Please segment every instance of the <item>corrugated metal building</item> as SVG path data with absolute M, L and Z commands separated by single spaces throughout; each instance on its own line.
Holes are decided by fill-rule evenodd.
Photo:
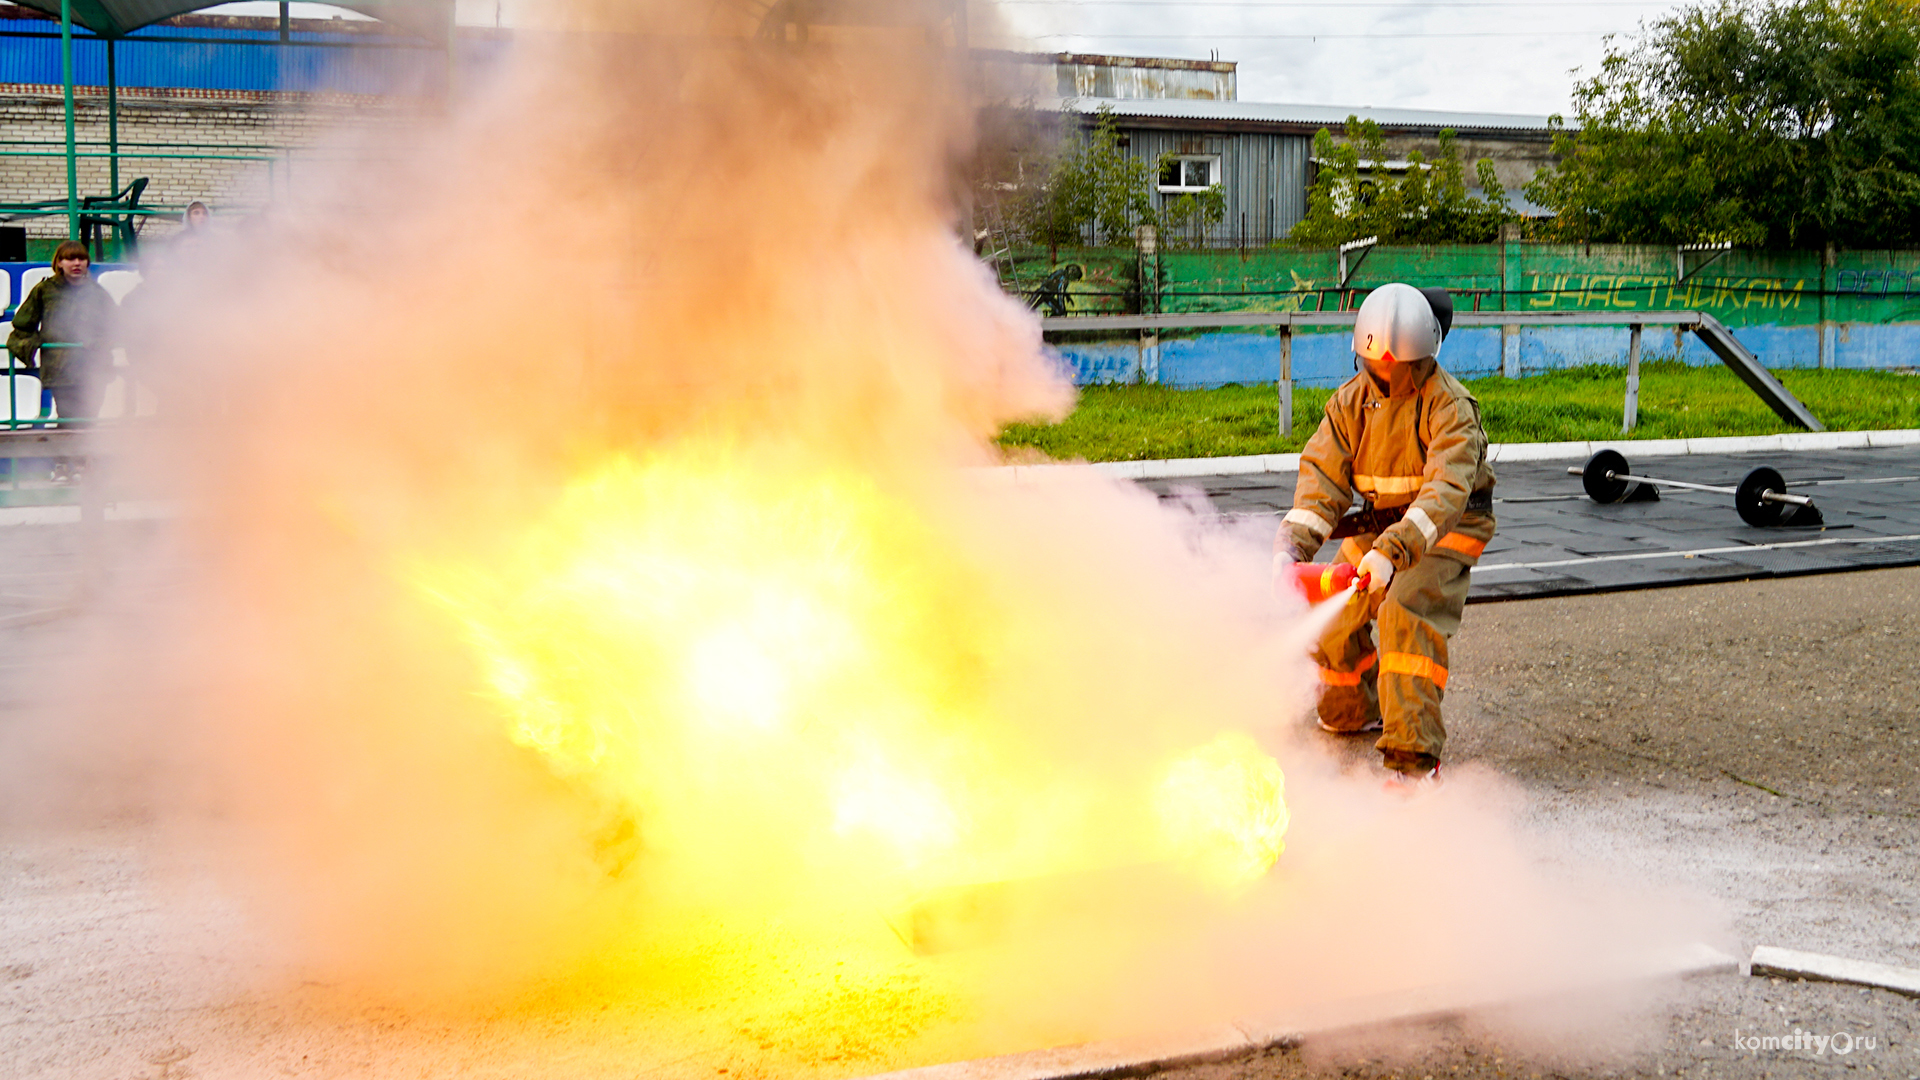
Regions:
M 1127 99 L 1161 98 L 1233 101 L 1237 96 L 1237 64 L 1232 61 L 1136 57 L 1075 53 L 1035 53 L 975 48 L 972 54 L 988 97 L 1007 103 L 1080 97 Z
M 1503 184 L 1514 187 L 1530 178 L 1534 169 L 1549 163 L 1552 132 L 1546 116 L 1196 100 L 1074 97 L 1058 99 L 1042 107 L 1087 128 L 1102 110 L 1111 114 L 1128 154 L 1154 168 L 1169 154 L 1170 169 L 1158 176 L 1153 197 L 1161 208 L 1183 195 L 1218 184 L 1226 201 L 1226 220 L 1202 234 L 1180 238 L 1207 246 L 1261 245 L 1283 237 L 1305 216 L 1307 190 L 1312 178 L 1311 148 L 1314 134 L 1325 127 L 1341 135 L 1349 115 L 1380 123 L 1395 154 L 1417 149 L 1431 156 L 1442 130 L 1453 130 L 1462 159 L 1470 168 L 1480 157 L 1493 159 Z
M 1237 98 L 1237 63 L 1231 62 L 1063 53 L 1049 56 L 1055 71 L 1055 88 L 1059 96 L 1125 99 L 1175 99 L 1232 101 Z
M 1307 167 L 1312 138 L 1264 131 L 1223 133 L 1163 128 L 1121 127 L 1122 137 L 1129 154 L 1152 167 L 1161 162 L 1163 155 L 1173 155 L 1171 168 L 1156 180 L 1154 197 L 1162 208 L 1181 196 L 1219 183 L 1227 204 L 1226 218 L 1203 239 L 1222 244 L 1264 243 L 1283 235 L 1305 215 Z

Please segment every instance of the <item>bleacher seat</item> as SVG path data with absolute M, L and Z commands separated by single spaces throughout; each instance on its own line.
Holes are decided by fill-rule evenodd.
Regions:
M 113 270 L 97 274 L 97 281 L 117 303 L 122 303 L 127 295 L 142 282 L 143 278 L 139 271 L 121 270 Z
M 99 418 L 104 419 L 122 418 L 125 414 L 125 392 L 127 377 L 121 375 L 108 382 L 102 392 Z
M 17 307 L 19 302 L 23 302 L 32 289 L 41 281 L 53 276 L 54 272 L 50 266 L 42 266 L 29 269 L 23 272 L 20 279 L 19 292 L 14 306 Z
M 35 377 L 15 374 L 11 379 L 14 389 L 14 412 L 10 413 L 0 409 L 0 420 L 8 420 L 17 417 L 24 420 L 38 418 L 41 406 L 42 388 L 40 380 Z M 4 375 L 0 375 L 0 386 L 6 381 Z
M 100 415 L 102 419 L 118 418 L 128 415 L 127 388 L 131 380 L 127 374 L 121 373 L 110 381 L 103 390 Z M 98 281 L 117 303 L 124 303 L 126 296 L 142 283 L 143 277 L 139 271 L 116 270 L 99 273 Z M 151 415 L 154 411 L 150 393 L 136 384 L 136 415 Z M 113 349 L 112 363 L 115 368 L 126 368 L 128 364 L 124 349 Z

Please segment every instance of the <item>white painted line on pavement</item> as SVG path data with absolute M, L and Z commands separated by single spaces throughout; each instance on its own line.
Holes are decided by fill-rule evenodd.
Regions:
M 1806 481 L 1788 481 L 1786 487 L 1842 485 L 1866 485 L 1900 483 L 1920 481 L 1920 475 L 1872 478 L 1816 480 Z
M 1498 986 L 1482 983 L 1431 984 L 1365 998 L 1337 999 L 1277 1014 L 1252 1016 L 1206 1030 L 1141 1039 L 1078 1045 L 906 1069 L 867 1080 L 1086 1080 L 1091 1077 L 1137 1074 L 1180 1063 L 1232 1059 L 1266 1047 L 1291 1045 L 1311 1036 L 1510 1006 L 1518 1002 L 1605 987 L 1629 986 L 1654 981 L 1740 972 L 1738 959 L 1698 942 L 1637 955 L 1629 953 L 1594 957 L 1586 966 L 1522 984 Z
M 1472 569 L 1475 574 L 1504 570 L 1537 569 L 1611 562 L 1643 560 L 1804 548 L 1833 545 L 1920 541 L 1920 533 L 1890 536 L 1860 536 L 1751 545 L 1739 545 L 1678 551 L 1660 551 L 1580 557 L 1568 559 L 1524 563 L 1508 563 L 1477 566 Z

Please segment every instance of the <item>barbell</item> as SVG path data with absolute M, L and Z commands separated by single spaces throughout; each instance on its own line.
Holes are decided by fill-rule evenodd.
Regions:
M 1763 466 L 1751 470 L 1736 487 L 1701 484 L 1632 474 L 1626 458 L 1616 450 L 1606 449 L 1594 453 L 1583 467 L 1567 467 L 1568 474 L 1580 476 L 1586 494 L 1597 503 L 1615 503 L 1645 498 L 1662 486 L 1701 491 L 1734 496 L 1736 510 L 1743 521 L 1757 527 L 1823 524 L 1823 516 L 1809 497 L 1787 493 L 1785 480 L 1776 470 Z

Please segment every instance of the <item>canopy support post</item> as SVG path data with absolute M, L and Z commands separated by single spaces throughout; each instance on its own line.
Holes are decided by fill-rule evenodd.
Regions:
M 446 65 L 444 89 L 446 109 L 451 112 L 454 106 L 454 101 L 458 88 L 458 80 L 457 67 L 459 54 L 457 36 L 457 5 L 450 3 L 447 8 L 448 15 L 446 27 Z
M 109 134 L 110 192 L 117 197 L 120 190 L 120 171 L 117 114 L 117 102 L 116 37 L 106 37 L 105 43 Z
M 76 151 L 71 0 L 61 0 L 61 32 L 66 154 L 68 239 L 76 241 L 79 237 L 79 210 L 77 190 L 77 162 Z

